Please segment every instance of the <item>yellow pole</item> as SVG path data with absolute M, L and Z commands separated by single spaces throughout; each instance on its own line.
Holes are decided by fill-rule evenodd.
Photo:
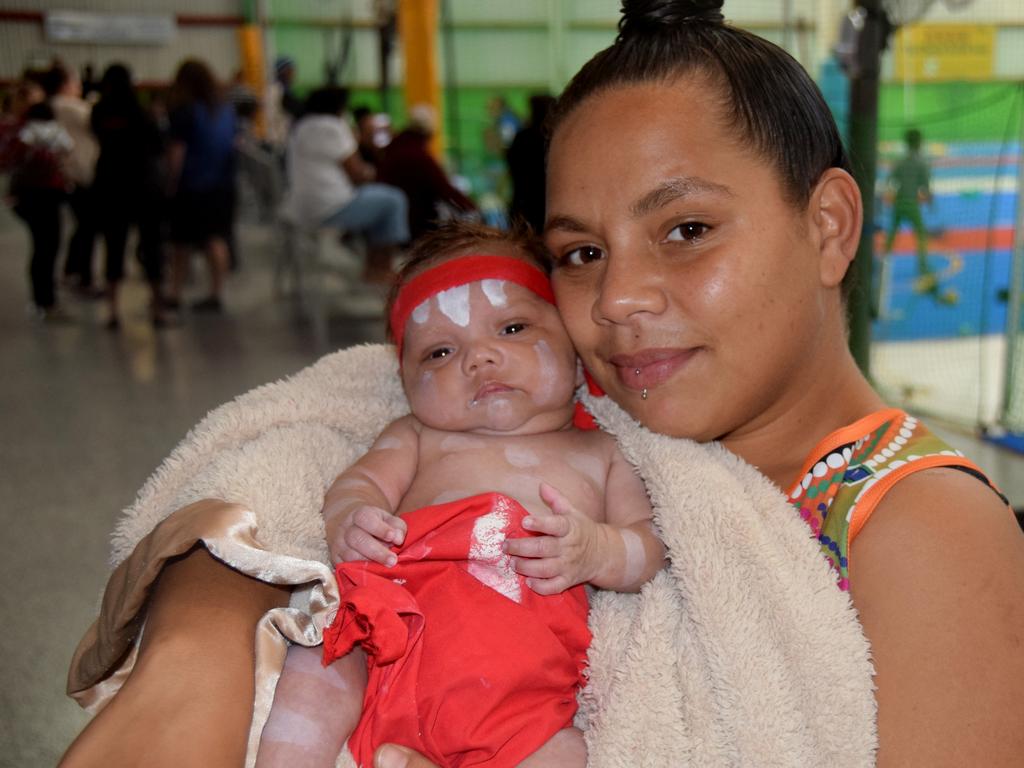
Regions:
M 245 24 L 238 28 L 239 45 L 241 57 L 243 80 L 248 85 L 261 101 L 267 89 L 267 85 L 265 81 L 265 67 L 262 30 L 258 24 Z M 256 130 L 258 135 L 265 136 L 266 125 L 264 112 L 260 109 L 256 116 Z
M 437 129 L 431 143 L 431 149 L 436 157 L 441 157 L 443 141 L 443 114 L 441 108 L 441 92 L 438 74 L 437 49 L 437 36 L 439 16 L 438 0 L 400 0 L 398 8 L 398 24 L 404 62 L 404 88 L 406 109 L 416 104 L 429 104 L 434 108 L 437 119 Z

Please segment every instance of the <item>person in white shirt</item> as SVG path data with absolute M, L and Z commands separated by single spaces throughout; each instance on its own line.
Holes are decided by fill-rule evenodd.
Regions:
M 69 184 L 68 200 L 75 219 L 75 229 L 67 248 L 67 254 L 63 271 L 65 276 L 76 283 L 78 290 L 91 296 L 93 289 L 93 253 L 97 229 L 95 203 L 91 188 L 99 151 L 98 143 L 90 128 L 91 104 L 82 98 L 82 84 L 77 74 L 59 62 L 54 63 L 44 77 L 45 89 L 57 121 L 71 137 L 74 145 L 65 158 L 63 171 Z
M 284 214 L 301 227 L 331 227 L 365 237 L 367 244 L 367 260 L 363 278 L 368 282 L 390 282 L 393 276 L 391 264 L 396 247 L 409 240 L 407 199 L 402 191 L 394 187 L 373 182 L 375 171 L 359 156 L 357 139 L 343 116 L 349 94 L 344 88 L 326 87 L 310 93 L 303 116 L 295 125 L 289 140 L 287 153 L 288 185 Z

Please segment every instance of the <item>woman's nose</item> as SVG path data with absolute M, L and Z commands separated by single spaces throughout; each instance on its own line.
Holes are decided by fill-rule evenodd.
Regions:
M 665 311 L 667 301 L 662 282 L 662 277 L 653 258 L 641 252 L 634 251 L 624 256 L 624 249 L 619 249 L 618 254 L 610 251 L 606 254 L 605 265 L 598 288 L 598 294 L 592 307 L 592 318 L 595 322 L 628 323 L 643 314 L 659 314 Z

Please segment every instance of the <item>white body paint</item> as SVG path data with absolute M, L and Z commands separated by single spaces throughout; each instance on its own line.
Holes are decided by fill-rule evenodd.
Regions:
M 434 298 L 440 311 L 456 325 L 463 328 L 468 326 L 470 319 L 470 283 L 448 289 L 437 294 Z
M 445 452 L 456 452 L 477 449 L 481 448 L 485 443 L 481 440 L 461 435 L 454 434 L 445 437 L 440 444 L 440 449 Z
M 521 602 L 521 590 L 519 578 L 514 569 L 511 557 L 502 551 L 502 545 L 507 536 L 511 518 L 510 513 L 510 500 L 500 498 L 489 513 L 478 518 L 475 522 L 470 546 L 468 572 L 480 582 L 516 602 Z
M 525 468 L 538 466 L 540 462 L 539 458 L 535 452 L 525 448 L 510 445 L 505 448 L 504 453 L 507 462 L 512 466 L 518 468 Z
M 573 453 L 568 456 L 566 460 L 569 465 L 595 482 L 599 487 L 603 487 L 604 481 L 606 477 L 606 466 L 598 457 L 582 454 Z
M 500 308 L 507 305 L 507 297 L 505 291 L 505 280 L 485 279 L 481 281 L 481 287 L 483 292 L 492 306 L 496 308 Z
M 453 489 L 451 490 L 446 490 L 434 499 L 432 500 L 431 505 L 437 505 L 444 504 L 474 495 L 469 491 L 458 489 Z
M 639 580 L 645 567 L 646 556 L 643 541 L 636 532 L 625 529 L 619 529 L 625 546 L 625 559 L 623 579 L 625 584 L 632 584 Z

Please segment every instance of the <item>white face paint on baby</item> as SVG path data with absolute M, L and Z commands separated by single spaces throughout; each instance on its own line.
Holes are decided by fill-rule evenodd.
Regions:
M 538 385 L 533 395 L 534 401 L 538 403 L 550 402 L 556 386 L 560 383 L 558 379 L 558 361 L 549 344 L 544 340 L 540 340 L 534 346 L 534 350 L 537 356 L 538 366 L 537 380 Z
M 440 311 L 456 325 L 463 328 L 467 327 L 470 321 L 470 284 L 465 284 L 439 292 L 434 298 Z
M 431 299 L 427 299 L 416 307 L 411 314 L 412 321 L 421 326 L 429 320 L 431 312 Z
M 555 308 L 540 296 L 510 280 L 485 278 L 439 292 L 429 299 L 431 312 L 424 323 L 409 321 L 405 329 L 403 360 L 403 383 L 413 414 L 429 427 L 454 431 L 513 432 L 517 430 L 535 431 L 549 424 L 558 429 L 571 414 L 576 356 Z
M 505 290 L 505 280 L 485 279 L 481 281 L 481 288 L 492 307 L 501 308 L 507 306 L 507 296 Z

